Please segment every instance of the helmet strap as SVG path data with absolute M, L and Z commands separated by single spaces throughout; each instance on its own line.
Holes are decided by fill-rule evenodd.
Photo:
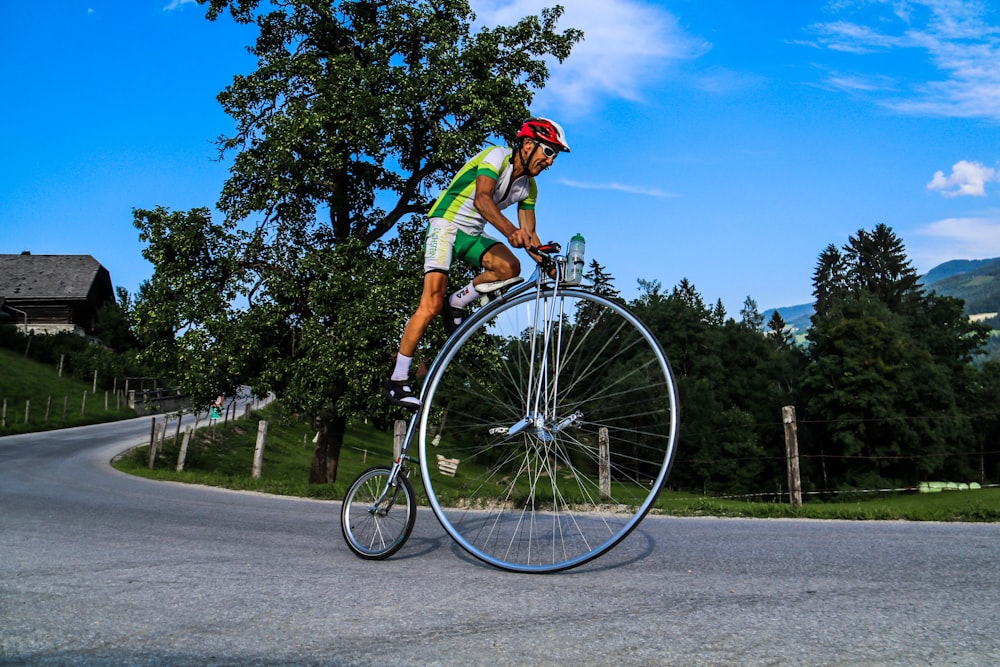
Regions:
M 526 161 L 521 155 L 521 150 L 520 150 L 523 145 L 523 138 L 517 150 L 518 155 L 521 159 L 522 166 L 526 169 L 524 170 L 527 171 L 527 167 L 539 149 L 539 143 L 536 139 L 532 139 L 533 144 L 533 148 Z
M 524 171 L 524 175 L 527 175 L 527 167 L 531 160 L 534 156 L 538 149 L 538 142 L 533 139 L 533 149 L 527 161 L 520 155 L 523 147 L 524 139 L 522 138 L 517 144 L 514 151 L 514 156 L 511 161 L 520 159 L 522 167 Z M 514 181 L 513 174 L 509 180 L 505 191 L 500 200 L 504 200 L 509 194 Z

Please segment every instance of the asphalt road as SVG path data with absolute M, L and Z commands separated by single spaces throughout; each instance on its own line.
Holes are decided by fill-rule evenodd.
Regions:
M 582 568 L 552 576 L 504 573 L 472 560 L 451 543 L 430 513 L 421 511 L 412 538 L 396 557 L 382 562 L 363 561 L 350 554 L 339 533 L 339 503 L 284 498 L 141 480 L 112 470 L 111 457 L 149 438 L 149 418 L 50 433 L 0 438 L 0 665 L 440 665 L 504 667 L 510 665 L 825 665 L 1000 665 L 1000 525 L 651 518 L 613 552 Z

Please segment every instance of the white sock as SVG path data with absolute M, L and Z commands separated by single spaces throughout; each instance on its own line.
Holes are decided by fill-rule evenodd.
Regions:
M 397 355 L 394 370 L 391 376 L 391 380 L 396 381 L 404 381 L 409 379 L 409 373 L 412 361 L 412 357 L 410 357 L 397 353 Z
M 479 299 L 480 295 L 475 289 L 474 285 L 471 281 L 470 283 L 450 296 L 449 302 L 452 308 L 460 309 L 466 307 Z

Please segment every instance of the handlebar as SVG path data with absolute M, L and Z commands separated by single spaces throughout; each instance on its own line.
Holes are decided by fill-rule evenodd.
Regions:
M 558 254 L 561 250 L 560 244 L 551 241 L 547 243 L 536 247 L 525 248 L 532 253 L 536 253 L 545 257 L 550 257 L 551 255 Z
M 536 261 L 538 265 L 538 270 L 552 278 L 559 278 L 560 270 L 556 265 L 555 256 L 559 254 L 561 250 L 561 245 L 551 240 L 550 242 L 537 246 L 524 248 Z

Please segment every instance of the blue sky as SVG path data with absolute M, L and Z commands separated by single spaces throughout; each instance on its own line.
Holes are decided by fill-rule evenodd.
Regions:
M 995 2 L 864 0 L 745 2 L 713 0 L 565 0 L 564 27 L 580 27 L 587 36 L 533 103 L 533 112 L 562 122 L 573 150 L 539 178 L 538 224 L 541 237 L 566 242 L 575 231 L 587 236 L 588 256 L 602 262 L 626 297 L 637 294 L 637 279 L 658 280 L 668 289 L 687 277 L 710 304 L 720 299 L 735 318 L 748 295 L 763 309 L 811 302 L 811 272 L 827 244 L 843 245 L 854 232 L 888 223 L 903 240 L 914 268 L 923 273 L 945 260 L 1000 257 L 1000 10 Z M 213 140 L 233 127 L 214 98 L 236 75 L 256 68 L 244 47 L 254 39 L 253 28 L 204 19 L 204 9 L 189 0 L 56 0 L 0 3 L 0 76 L 4 92 L 0 121 L 5 133 L 0 170 L 0 253 L 91 254 L 109 269 L 113 283 L 134 292 L 152 273 L 132 223 L 132 208 L 213 206 L 227 174 L 227 163 L 217 161 Z M 482 23 L 509 23 L 548 4 L 537 0 L 473 0 Z

